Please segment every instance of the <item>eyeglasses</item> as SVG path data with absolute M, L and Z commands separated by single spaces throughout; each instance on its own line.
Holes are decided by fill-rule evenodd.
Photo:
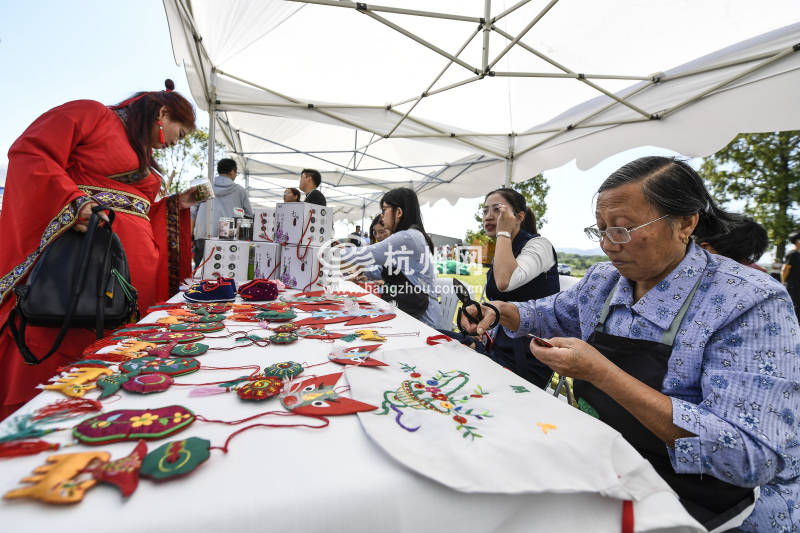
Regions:
M 500 213 L 500 207 L 504 204 L 498 203 L 493 204 L 488 206 L 484 206 L 482 210 L 482 214 L 484 218 L 488 215 L 490 211 L 497 217 Z
M 609 227 L 604 230 L 600 230 L 595 225 L 583 229 L 588 238 L 594 241 L 602 241 L 603 237 L 615 244 L 624 244 L 631 241 L 631 233 L 652 223 L 662 220 L 671 215 L 666 215 L 630 229 L 623 227 Z

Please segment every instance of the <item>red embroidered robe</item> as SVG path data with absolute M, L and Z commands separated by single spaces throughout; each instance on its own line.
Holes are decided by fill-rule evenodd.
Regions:
M 124 247 L 129 265 L 132 283 L 138 291 L 139 307 L 142 313 L 152 304 L 175 293 L 180 280 L 188 276 L 191 268 L 191 221 L 188 209 L 179 209 L 177 197 L 170 197 L 154 202 L 160 187 L 160 179 L 152 173 L 143 178 L 137 174 L 138 160 L 128 140 L 121 117 L 100 102 L 80 100 L 66 103 L 43 114 L 18 138 L 9 150 L 9 161 L 0 224 L 0 326 L 5 326 L 16 299 L 13 288 L 25 281 L 27 274 L 45 247 L 74 224 L 79 208 L 91 195 L 116 209 L 117 215 L 113 227 Z M 34 387 L 54 375 L 56 368 L 79 358 L 82 349 L 95 339 L 91 331 L 74 329 L 69 332 L 57 351 L 43 364 L 31 366 L 25 364 L 6 326 L 0 332 L 0 420 L 39 392 Z M 38 356 L 44 355 L 52 345 L 59 329 L 29 327 L 26 336 L 28 347 Z

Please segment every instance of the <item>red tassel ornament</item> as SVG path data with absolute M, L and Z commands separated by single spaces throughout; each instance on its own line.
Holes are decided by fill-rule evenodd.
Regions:
M 166 145 L 162 122 L 159 119 L 158 123 L 159 127 L 159 141 L 162 145 Z
M 0 444 L 0 458 L 10 458 L 37 454 L 43 451 L 50 450 L 58 450 L 60 446 L 58 443 L 50 443 L 40 440 L 34 441 L 4 442 Z

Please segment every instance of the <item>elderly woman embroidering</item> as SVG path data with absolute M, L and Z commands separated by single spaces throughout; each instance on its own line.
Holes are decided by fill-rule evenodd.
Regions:
M 501 324 L 510 335 L 521 336 L 531 332 L 549 339 L 553 347 L 529 346 L 535 357 L 562 375 L 575 378 L 574 394 L 603 421 L 620 431 L 655 468 L 677 493 L 686 509 L 709 529 L 740 523 L 745 531 L 790 531 L 800 520 L 800 434 L 800 333 L 788 294 L 764 273 L 703 250 L 690 239 L 695 231 L 723 231 L 732 215 L 718 208 L 693 169 L 679 160 L 650 156 L 629 163 L 611 175 L 598 190 L 595 225 L 585 231 L 598 240 L 611 261 L 593 266 L 578 284 L 563 293 L 523 303 L 491 302 L 499 309 Z M 478 334 L 494 321 L 495 313 L 485 306 L 480 324 L 462 324 Z M 755 486 L 760 486 L 760 494 L 750 515 Z

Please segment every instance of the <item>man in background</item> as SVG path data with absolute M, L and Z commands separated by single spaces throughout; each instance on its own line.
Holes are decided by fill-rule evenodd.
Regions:
M 318 189 L 322 181 L 321 175 L 317 170 L 311 169 L 304 169 L 301 173 L 299 185 L 299 189 L 306 194 L 304 202 L 326 206 L 326 200 L 323 194 Z
M 788 252 L 784 258 L 784 262 L 781 273 L 781 280 L 785 285 L 794 305 L 796 315 L 800 322 L 800 232 L 796 232 L 788 236 L 790 243 L 794 245 L 794 249 Z
M 234 217 L 234 208 L 242 208 L 247 216 L 252 217 L 253 213 L 247 194 L 244 188 L 234 182 L 238 173 L 236 162 L 232 159 L 226 158 L 220 160 L 217 165 L 218 174 L 214 179 L 214 190 L 213 209 L 211 223 L 211 238 L 217 238 L 219 231 L 218 221 L 220 217 Z M 192 207 L 192 214 L 195 221 L 193 235 L 195 240 L 193 247 L 195 266 L 200 265 L 204 258 L 204 246 L 206 237 L 207 207 L 202 204 Z

